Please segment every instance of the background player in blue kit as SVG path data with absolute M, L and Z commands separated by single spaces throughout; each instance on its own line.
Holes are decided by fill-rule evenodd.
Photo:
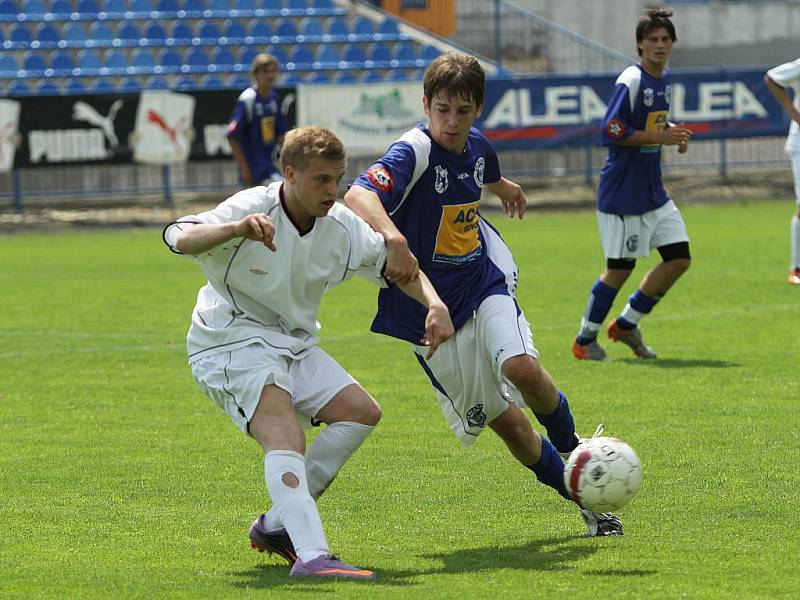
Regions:
M 508 216 L 523 216 L 527 201 L 519 185 L 502 177 L 494 149 L 486 138 L 472 125 L 484 106 L 485 74 L 479 62 L 472 56 L 448 54 L 435 59 L 425 72 L 423 105 L 429 123 L 404 133 L 375 164 L 358 178 L 345 196 L 345 202 L 385 238 L 388 250 L 386 277 L 399 285 L 415 280 L 421 267 L 449 309 L 456 332 L 431 358 L 425 358 L 425 348 L 416 342 L 422 337 L 425 313 L 391 287 L 380 291 L 372 330 L 410 342 L 418 362 L 429 377 L 451 430 L 466 447 L 488 426 L 502 438 L 513 455 L 543 482 L 571 500 L 563 481 L 564 464 L 560 453 L 568 453 L 579 443 L 567 399 L 540 364 L 529 324 L 515 300 L 518 272 L 509 248 L 478 211 L 482 188 L 486 186 L 499 197 Z M 622 524 L 612 514 L 595 514 L 585 510 L 581 513 L 588 526 L 587 535 L 622 535 Z M 528 404 L 541 424 L 546 428 L 549 440 L 536 433 L 521 407 Z
M 279 71 L 279 63 L 276 58 L 263 52 L 254 58 L 252 66 L 252 73 L 255 84 L 241 92 L 229 121 L 226 135 L 234 157 L 239 168 L 242 181 L 246 188 L 263 183 L 267 184 L 281 178 L 280 171 L 273 161 L 276 150 L 289 128 L 288 123 L 280 108 L 280 99 L 273 87 Z
M 651 8 L 641 17 L 636 29 L 636 40 L 640 63 L 625 69 L 618 77 L 613 95 L 602 123 L 602 142 L 610 149 L 601 173 L 598 191 L 598 222 L 607 265 L 592 288 L 579 331 L 572 348 L 575 358 L 587 360 L 604 360 L 606 355 L 596 338 L 619 290 L 633 271 L 638 256 L 648 256 L 652 248 L 658 249 L 663 261 L 647 273 L 618 318 L 610 323 L 607 332 L 609 339 L 626 343 L 640 358 L 656 358 L 656 353 L 644 343 L 638 324 L 644 315 L 648 314 L 681 275 L 689 268 L 691 261 L 687 231 L 680 212 L 664 190 L 661 177 L 661 145 L 676 145 L 680 153 L 686 152 L 691 134 L 689 129 L 675 126 L 668 121 L 672 90 L 666 65 L 676 38 L 671 9 Z

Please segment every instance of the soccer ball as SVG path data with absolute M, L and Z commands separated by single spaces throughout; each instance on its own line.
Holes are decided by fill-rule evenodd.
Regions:
M 565 467 L 564 480 L 566 487 L 574 500 L 583 508 L 598 513 L 608 512 L 617 510 L 629 502 L 639 488 L 642 475 L 640 460 L 632 448 L 621 440 L 609 437 L 596 437 L 580 443 L 570 456 Z

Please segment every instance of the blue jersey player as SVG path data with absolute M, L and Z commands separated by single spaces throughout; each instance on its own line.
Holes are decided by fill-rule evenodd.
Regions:
M 410 342 L 417 360 L 431 382 L 452 432 L 467 446 L 488 426 L 501 437 L 515 458 L 532 471 L 538 479 L 571 501 L 563 480 L 564 466 L 561 453 L 569 453 L 579 442 L 568 402 L 539 362 L 529 325 L 515 299 L 518 271 L 509 248 L 478 210 L 483 186 L 498 195 L 508 216 L 523 216 L 527 201 L 519 185 L 502 177 L 495 151 L 487 139 L 472 126 L 484 105 L 485 75 L 478 61 L 472 56 L 446 54 L 434 60 L 425 72 L 423 104 L 428 124 L 408 131 L 390 147 L 386 154 L 359 176 L 346 195 L 344 201 L 386 239 L 388 254 L 385 276 L 397 285 L 414 280 L 422 268 L 449 309 L 456 332 L 430 359 L 418 343 L 426 315 L 400 295 L 394 286 L 381 291 L 372 330 Z M 614 515 L 583 512 L 589 535 L 622 535 L 622 525 Z M 521 407 L 530 406 L 539 422 L 546 428 L 549 440 L 537 434 Z
M 579 331 L 572 348 L 575 358 L 583 360 L 606 360 L 606 353 L 597 341 L 597 336 L 619 290 L 633 271 L 637 257 L 645 257 L 656 247 L 663 261 L 647 273 L 617 319 L 608 324 L 607 333 L 610 340 L 623 342 L 640 358 L 656 358 L 656 354 L 644 341 L 638 325 L 690 265 L 689 238 L 680 212 L 664 190 L 661 177 L 661 145 L 676 145 L 679 153 L 686 152 L 691 134 L 689 129 L 675 126 L 668 120 L 672 90 L 666 65 L 676 38 L 675 28 L 670 19 L 672 10 L 651 8 L 641 17 L 636 29 L 636 40 L 640 63 L 624 70 L 617 79 L 615 89 L 602 124 L 602 141 L 608 148 L 608 155 L 601 173 L 598 191 L 598 222 L 607 265 L 592 288 Z
M 241 92 L 229 121 L 226 135 L 235 160 L 239 168 L 242 182 L 248 188 L 262 183 L 266 184 L 282 178 L 274 160 L 275 151 L 289 128 L 287 121 L 280 109 L 280 98 L 273 88 L 279 69 L 279 61 L 269 54 L 262 53 L 253 58 L 252 73 L 255 84 Z

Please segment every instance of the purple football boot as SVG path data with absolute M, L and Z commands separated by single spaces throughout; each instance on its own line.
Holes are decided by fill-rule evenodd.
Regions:
M 297 559 L 290 572 L 290 576 L 295 577 L 329 577 L 362 580 L 373 580 L 377 579 L 377 574 L 373 571 L 364 569 L 360 569 L 344 563 L 339 560 L 333 555 L 326 554 L 317 557 L 307 562 Z
M 265 530 L 262 525 L 263 513 L 252 524 L 249 531 L 249 536 L 251 543 L 251 547 L 259 552 L 275 553 L 286 559 L 290 566 L 294 565 L 297 560 L 296 552 L 290 537 L 284 528 L 271 531 Z

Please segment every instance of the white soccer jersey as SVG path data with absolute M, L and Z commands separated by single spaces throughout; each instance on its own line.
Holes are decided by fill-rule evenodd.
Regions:
M 777 66 L 767 72 L 767 75 L 778 84 L 785 88 L 791 88 L 794 92 L 794 98 L 793 102 L 795 107 L 800 111 L 800 57 L 797 60 Z M 790 152 L 800 152 L 800 125 L 792 119 L 790 126 L 789 132 L 786 143 L 786 150 Z
M 281 355 L 299 358 L 318 343 L 317 334 L 320 328 L 317 318 L 320 302 L 325 291 L 357 274 L 380 285 L 386 285 L 381 275 L 386 257 L 384 238 L 341 203 L 335 203 L 326 217 L 316 219 L 312 230 L 302 236 L 287 214 L 281 198 L 281 181 L 267 187 L 261 186 L 242 191 L 229 198 L 210 211 L 185 217 L 165 228 L 164 240 L 174 252 L 178 231 L 197 223 L 217 224 L 237 221 L 250 214 L 265 213 L 275 223 L 277 252 L 272 252 L 260 242 L 236 238 L 194 257 L 209 280 L 199 291 L 187 342 L 190 363 L 200 358 L 254 343 L 261 343 Z

